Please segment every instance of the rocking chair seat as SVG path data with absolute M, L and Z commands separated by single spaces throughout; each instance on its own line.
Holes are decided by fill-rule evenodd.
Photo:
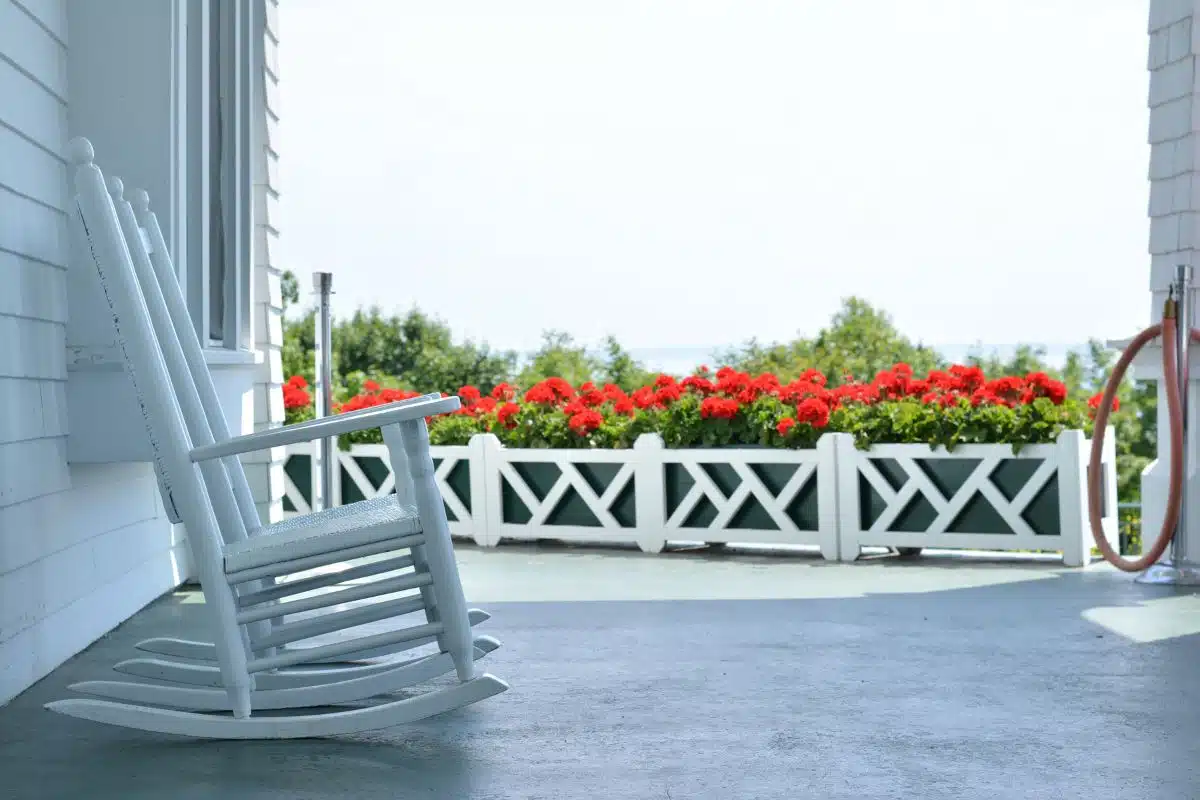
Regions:
M 393 494 L 299 516 L 267 526 L 253 536 L 228 545 L 225 555 L 225 571 L 231 573 L 286 561 L 373 544 L 395 538 L 421 534 L 422 530 L 416 507 L 401 506 Z

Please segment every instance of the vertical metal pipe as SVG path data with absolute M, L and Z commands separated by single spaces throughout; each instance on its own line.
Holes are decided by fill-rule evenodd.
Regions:
M 1190 442 L 1188 421 L 1190 416 L 1189 393 L 1189 353 L 1192 310 L 1191 303 L 1191 266 L 1180 264 L 1177 268 L 1175 289 L 1178 301 L 1177 308 L 1177 374 L 1179 383 L 1182 414 L 1183 444 L 1183 456 L 1182 461 L 1184 490 L 1181 496 L 1180 514 L 1171 548 L 1171 562 L 1179 568 L 1187 559 L 1187 532 Z
M 323 418 L 332 414 L 332 342 L 331 319 L 332 274 L 327 272 L 313 272 L 314 291 L 319 298 L 315 329 L 316 359 L 316 418 Z M 333 485 L 337 462 L 336 438 L 323 438 L 318 441 L 319 485 L 320 501 L 316 497 L 318 492 L 314 491 L 314 510 L 323 509 L 332 507 L 334 495 Z

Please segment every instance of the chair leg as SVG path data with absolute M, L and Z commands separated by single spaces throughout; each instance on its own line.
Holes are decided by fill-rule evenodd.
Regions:
M 423 419 L 383 427 L 382 432 L 393 470 L 399 481 L 407 472 L 412 500 L 417 509 L 424 534 L 423 557 L 432 580 L 433 605 L 445 632 L 438 638 L 440 648 L 451 655 L 460 681 L 470 681 L 475 675 L 472 635 L 466 602 L 459 576 L 443 500 L 437 482 L 429 445 L 428 431 Z
M 421 586 L 420 591 L 424 605 L 426 621 L 430 623 L 437 623 L 439 619 L 435 594 L 431 586 Z M 413 547 L 411 551 L 415 569 L 419 571 L 428 572 L 429 566 L 424 543 Z M 438 635 L 438 641 L 439 649 L 443 652 L 449 652 L 444 635 Z

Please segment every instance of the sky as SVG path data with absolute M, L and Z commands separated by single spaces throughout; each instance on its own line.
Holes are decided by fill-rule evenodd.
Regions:
M 1148 0 L 639 0 L 416 3 L 408 0 L 288 0 L 280 10 L 280 265 L 297 273 L 305 290 L 316 270 L 333 272 L 335 317 L 375 303 L 388 312 L 418 307 L 449 322 L 457 336 L 524 351 L 535 349 L 544 329 L 559 328 L 590 345 L 609 333 L 654 363 L 747 340 L 776 341 L 816 333 L 850 294 L 888 311 L 904 334 L 945 349 L 1039 342 L 1057 351 L 1090 338 L 1127 338 L 1149 322 L 1147 39 Z

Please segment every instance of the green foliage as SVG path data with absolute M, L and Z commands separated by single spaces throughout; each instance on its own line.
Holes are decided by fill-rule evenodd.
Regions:
M 298 280 L 295 274 L 290 271 L 285 271 L 281 277 L 281 285 L 282 307 L 285 312 L 291 306 L 299 304 L 299 289 Z
M 474 385 L 486 390 L 510 378 L 516 363 L 516 353 L 494 351 L 487 345 L 469 341 L 455 342 L 447 323 L 415 309 L 401 315 L 386 315 L 377 307 L 356 310 L 349 318 L 335 317 L 332 334 L 334 383 L 360 383 L 367 378 L 419 392 L 453 390 L 463 385 Z M 285 320 L 282 354 L 285 375 L 303 375 L 310 384 L 314 383 L 315 338 L 315 310 L 309 309 L 297 318 Z M 285 285 L 295 285 L 294 275 Z
M 1012 408 L 996 405 L 973 407 L 965 400 L 946 408 L 922 403 L 913 399 L 869 405 L 855 405 L 834 409 L 829 427 L 855 435 L 856 446 L 864 449 L 876 444 L 922 443 L 951 450 L 962 444 L 1009 443 L 1017 453 L 1024 445 L 1054 442 L 1063 430 L 1090 428 L 1085 404 L 1071 400 L 1059 406 L 1044 398 L 1038 398 L 1033 403 Z
M 557 330 L 550 330 L 543 333 L 543 341 L 541 346 L 532 356 L 529 362 L 520 372 L 516 379 L 517 383 L 523 386 L 530 386 L 552 377 L 560 377 L 577 386 L 594 379 L 594 375 L 601 369 L 601 363 L 589 354 L 584 346 L 576 344 L 571 334 Z
M 604 383 L 613 384 L 630 393 L 641 386 L 651 383 L 656 374 L 647 370 L 627 352 L 611 334 L 604 339 L 605 356 L 599 370 L 599 378 Z
M 783 381 L 790 381 L 811 367 L 829 376 L 831 386 L 850 378 L 867 380 L 898 362 L 908 363 L 919 374 L 944 366 L 944 360 L 931 348 L 912 342 L 895 328 L 890 316 L 860 298 L 846 298 L 828 327 L 820 329 L 814 338 L 800 338 L 788 343 L 761 344 L 754 338 L 743 346 L 714 354 L 715 361 L 752 374 L 767 372 L 775 374 Z

